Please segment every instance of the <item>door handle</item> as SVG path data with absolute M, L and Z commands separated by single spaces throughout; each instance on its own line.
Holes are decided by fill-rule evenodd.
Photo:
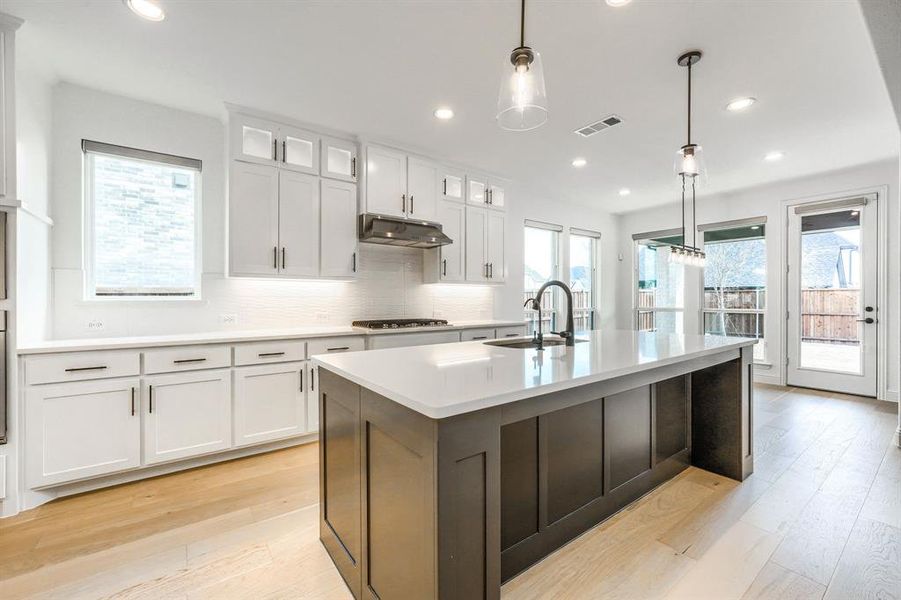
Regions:
M 875 319 L 874 319 L 870 317 L 865 317 L 867 318 L 860 318 L 855 320 L 858 322 L 862 322 L 867 324 L 871 324 L 875 322 Z

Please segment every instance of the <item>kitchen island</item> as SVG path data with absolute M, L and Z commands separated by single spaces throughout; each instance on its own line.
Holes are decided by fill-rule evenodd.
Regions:
M 752 473 L 752 339 L 626 331 L 598 331 L 581 334 L 577 344 L 525 349 L 471 342 L 313 357 L 320 374 L 320 539 L 356 598 L 407 599 L 498 599 L 502 583 L 691 465 L 741 481 Z

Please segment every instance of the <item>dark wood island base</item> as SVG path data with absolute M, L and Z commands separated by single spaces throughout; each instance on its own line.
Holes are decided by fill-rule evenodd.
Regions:
M 691 465 L 741 481 L 752 473 L 752 345 L 710 355 L 442 419 L 432 419 L 320 367 L 320 538 L 356 599 L 398 600 L 439 598 L 446 600 L 499 599 L 501 584 Z

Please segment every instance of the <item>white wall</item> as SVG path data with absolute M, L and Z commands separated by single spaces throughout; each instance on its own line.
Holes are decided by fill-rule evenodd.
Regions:
M 784 307 L 782 249 L 784 245 L 784 229 L 785 201 L 823 196 L 840 195 L 844 192 L 888 186 L 886 214 L 888 221 L 888 307 L 882 307 L 881 318 L 887 319 L 888 369 L 888 399 L 897 400 L 901 386 L 899 379 L 901 320 L 901 243 L 896 233 L 901 225 L 901 205 L 899 201 L 899 168 L 897 160 L 893 159 L 813 177 L 785 181 L 714 196 L 698 196 L 698 224 L 762 216 L 767 216 L 767 280 L 768 292 L 766 318 L 767 358 L 773 369 L 756 369 L 758 379 L 779 383 L 783 360 L 780 341 L 783 335 Z M 617 322 L 620 327 L 632 327 L 634 249 L 631 234 L 677 227 L 680 223 L 680 208 L 677 203 L 626 214 L 621 217 L 620 250 L 626 258 L 619 271 L 617 297 Z M 686 276 L 685 328 L 687 332 L 698 332 L 699 326 L 700 283 L 696 269 L 689 269 L 691 276 Z
M 317 324 L 346 324 L 360 318 L 416 316 L 455 319 L 522 318 L 522 240 L 524 219 L 533 219 L 602 232 L 601 323 L 612 324 L 615 313 L 613 288 L 616 242 L 615 218 L 598 209 L 570 204 L 565 198 L 536 198 L 514 184 L 511 190 L 506 249 L 508 276 L 506 286 L 422 284 L 423 251 L 360 244 L 360 277 L 354 282 L 225 279 L 225 127 L 220 120 L 63 83 L 53 89 L 53 180 L 51 212 L 54 219 L 52 263 L 53 283 L 53 338 L 182 333 L 230 328 L 251 329 Z M 83 300 L 82 241 L 82 157 L 80 146 L 82 138 L 198 158 L 203 161 L 203 300 L 196 302 L 120 302 L 90 301 Z M 237 314 L 237 326 L 224 326 L 220 320 L 224 314 Z M 90 321 L 102 321 L 104 329 L 87 329 Z

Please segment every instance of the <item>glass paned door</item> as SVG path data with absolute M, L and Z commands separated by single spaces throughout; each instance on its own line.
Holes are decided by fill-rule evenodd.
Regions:
M 788 361 L 787 380 L 789 384 L 870 396 L 876 396 L 877 294 L 876 269 L 877 210 L 875 197 L 859 201 L 817 210 L 805 207 L 800 211 L 789 209 L 789 266 Z
M 573 298 L 573 306 L 574 326 L 577 331 L 594 329 L 596 266 L 597 238 L 570 233 L 570 286 Z

